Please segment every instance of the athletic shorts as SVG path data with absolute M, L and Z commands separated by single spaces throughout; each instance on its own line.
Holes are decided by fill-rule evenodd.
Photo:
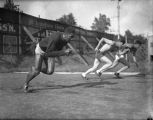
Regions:
M 45 52 L 40 48 L 39 43 L 36 45 L 35 52 L 35 54 L 39 55 L 43 55 Z
M 118 60 L 121 58 L 124 58 L 124 55 L 115 55 L 115 59 Z

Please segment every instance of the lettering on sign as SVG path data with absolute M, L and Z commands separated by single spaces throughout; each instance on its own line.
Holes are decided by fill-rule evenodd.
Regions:
M 7 32 L 11 32 L 15 33 L 16 31 L 14 25 L 9 23 L 0 23 L 0 31 Z

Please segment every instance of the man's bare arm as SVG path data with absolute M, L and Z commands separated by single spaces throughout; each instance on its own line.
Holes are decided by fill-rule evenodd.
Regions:
M 98 51 L 100 46 L 102 42 L 102 38 L 98 43 L 98 44 L 95 49 L 95 51 Z
M 121 53 L 120 51 L 120 55 L 123 55 L 129 52 L 131 50 L 127 49 L 124 49 Z
M 45 53 L 45 55 L 43 56 L 50 57 L 56 57 L 61 56 L 68 55 L 73 51 L 69 49 L 67 49 L 68 50 L 55 51 Z

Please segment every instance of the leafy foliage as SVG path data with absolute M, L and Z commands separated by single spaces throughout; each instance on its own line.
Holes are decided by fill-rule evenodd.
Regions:
M 137 62 L 145 62 L 145 61 L 147 57 L 147 38 L 143 37 L 145 36 L 139 35 L 133 35 L 131 31 L 130 30 L 126 30 L 125 32 L 126 38 L 127 36 L 127 41 L 128 43 L 132 43 L 132 44 L 137 40 L 141 42 L 142 43 L 141 47 L 137 50 L 136 55 Z M 130 56 L 127 57 L 130 58 Z
M 127 37 L 127 42 L 130 43 L 134 43 L 135 40 L 139 40 L 140 41 L 144 44 L 146 43 L 146 38 L 144 36 L 140 35 L 133 35 L 133 34 L 130 30 L 126 30 L 125 33 L 125 34 Z
M 15 5 L 13 1 L 14 0 L 6 0 L 6 3 L 4 4 L 4 8 L 7 9 L 15 11 L 19 11 L 18 5 Z
M 71 25 L 76 26 L 77 24 L 74 17 L 72 13 L 71 13 L 67 15 L 64 15 L 60 18 L 56 20 L 59 21 L 59 22 Z
M 91 27 L 92 29 L 93 30 L 101 32 L 104 32 L 109 29 L 110 24 L 111 26 L 110 22 L 110 18 L 107 18 L 106 15 L 100 14 L 99 13 L 99 18 L 96 18 L 95 16 L 94 23 L 93 22 Z

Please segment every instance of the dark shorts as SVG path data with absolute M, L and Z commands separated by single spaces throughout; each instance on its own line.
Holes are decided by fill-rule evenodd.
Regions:
M 124 65 L 126 66 L 130 66 L 129 62 L 124 58 L 120 58 L 118 61 Z

